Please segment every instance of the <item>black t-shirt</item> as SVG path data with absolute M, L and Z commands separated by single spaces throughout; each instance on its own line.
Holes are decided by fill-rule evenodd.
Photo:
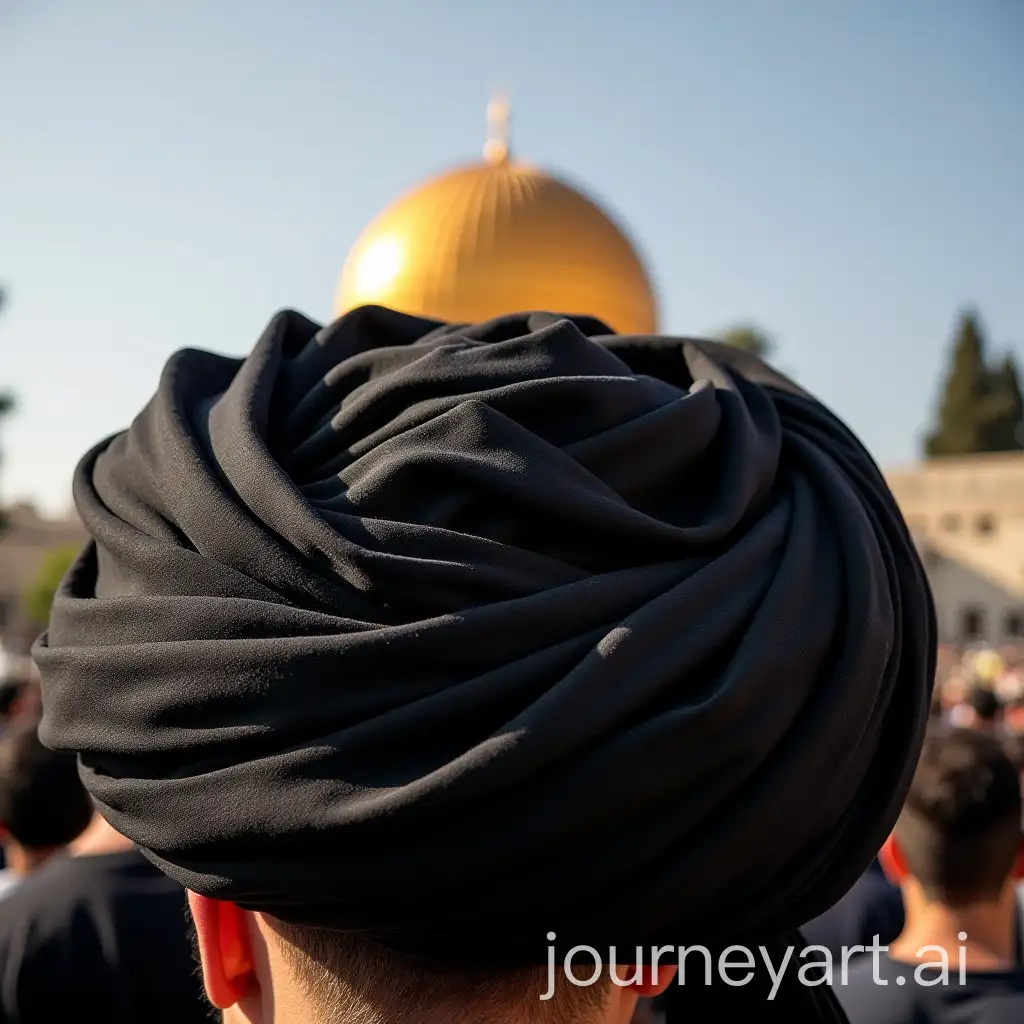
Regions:
M 150 864 L 139 851 L 133 850 L 119 853 L 76 857 L 57 857 L 19 884 L 0 905 L 0 1024 L 51 1024 L 92 1021 L 116 1024 L 209 1024 L 210 1007 L 203 997 L 201 983 L 187 937 L 184 891 Z
M 1021 1024 L 1024 1020 L 1024 970 L 992 972 L 967 971 L 961 984 L 958 961 L 951 955 L 946 983 L 942 983 L 940 969 L 899 962 L 884 956 L 878 956 L 876 978 L 873 955 L 851 961 L 845 985 L 841 983 L 838 967 L 834 977 L 834 991 L 852 1024 Z M 938 980 L 936 985 L 919 984 L 914 973 L 918 969 L 924 982 Z

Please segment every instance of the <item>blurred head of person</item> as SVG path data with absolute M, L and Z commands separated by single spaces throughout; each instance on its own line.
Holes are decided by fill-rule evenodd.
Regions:
M 0 682 L 0 731 L 10 721 L 18 715 L 24 703 L 24 694 L 26 683 L 17 680 L 10 679 Z
M 92 804 L 78 776 L 76 759 L 73 755 L 51 751 L 42 745 L 37 734 L 37 720 L 31 716 L 22 716 L 13 721 L 0 739 L 0 842 L 3 846 L 7 868 L 15 875 L 27 875 L 64 848 L 85 830 L 93 816 Z
M 981 731 L 994 731 L 1002 726 L 1004 715 L 1004 705 L 994 690 L 987 685 L 975 684 L 967 694 L 966 705 L 966 714 L 962 722 L 956 723 Z
M 884 853 L 887 873 L 902 886 L 908 930 L 938 930 L 938 945 L 948 936 L 954 946 L 956 933 L 965 928 L 973 938 L 996 929 L 1011 944 L 1016 913 L 1015 878 L 1021 843 L 1021 785 L 1017 769 L 997 738 L 971 729 L 930 729 L 905 805 Z

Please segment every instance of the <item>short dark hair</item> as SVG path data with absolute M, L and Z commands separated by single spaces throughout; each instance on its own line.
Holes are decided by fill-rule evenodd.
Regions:
M 37 721 L 33 718 L 18 719 L 6 728 L 0 740 L 0 822 L 17 842 L 29 849 L 44 849 L 65 845 L 79 836 L 92 820 L 93 806 L 78 776 L 76 755 L 52 751 L 42 745 L 37 735 Z
M 984 721 L 990 722 L 996 719 L 1003 708 L 1003 703 L 995 693 L 990 688 L 982 686 L 976 686 L 970 691 L 969 702 L 978 718 Z
M 920 883 L 928 898 L 954 906 L 991 901 L 998 897 L 1012 871 L 1021 843 L 1021 786 L 1018 772 L 997 738 L 967 729 L 937 729 L 928 732 L 905 806 L 896 825 L 895 836 L 910 873 Z
M 375 1024 L 400 1024 L 413 1018 L 426 1024 L 579 1024 L 594 1015 L 606 1001 L 610 985 L 604 976 L 591 986 L 573 986 L 561 971 L 557 972 L 553 997 L 541 1001 L 549 986 L 547 966 L 498 971 L 454 966 L 438 967 L 399 955 L 355 933 L 330 931 L 267 919 L 280 941 L 284 958 L 309 999 L 318 1024 L 371 1021 Z M 585 963 L 578 969 L 581 977 L 588 975 Z
M 0 718 L 6 718 L 24 691 L 26 684 L 16 680 L 7 679 L 0 682 Z

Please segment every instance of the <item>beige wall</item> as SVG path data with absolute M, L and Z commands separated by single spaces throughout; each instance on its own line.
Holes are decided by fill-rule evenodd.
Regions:
M 919 539 L 936 602 L 941 638 L 945 643 L 966 641 L 971 610 L 981 614 L 984 641 L 997 644 L 1014 638 L 1015 625 L 1007 617 L 1024 611 L 1024 453 L 1002 453 L 967 457 L 938 459 L 885 474 L 914 536 Z
M 996 644 L 1024 641 L 1024 597 L 1010 592 L 956 560 L 945 558 L 934 549 L 924 551 L 925 564 L 935 601 L 940 643 L 984 642 Z

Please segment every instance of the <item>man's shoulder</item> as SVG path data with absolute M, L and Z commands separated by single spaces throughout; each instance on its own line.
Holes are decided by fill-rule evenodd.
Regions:
M 0 1020 L 60 1021 L 64 1020 L 157 1021 L 200 1021 L 207 1015 L 189 948 L 184 921 L 185 892 L 180 886 L 165 877 L 138 850 L 119 853 L 57 858 L 26 878 L 0 907 Z M 152 992 L 160 992 L 160 1010 L 151 1015 L 142 1008 Z
M 120 883 L 135 878 L 141 880 L 151 876 L 163 878 L 137 850 L 119 854 L 79 857 L 59 855 L 21 881 L 3 896 L 3 912 L 0 916 L 0 945 L 4 945 L 12 935 L 24 935 L 29 930 L 41 939 L 49 932 L 61 933 L 65 930 L 68 917 L 74 915 L 81 904 L 102 902 L 117 890 Z
M 945 973 L 935 966 L 905 963 L 882 956 L 876 961 L 866 956 L 851 963 L 846 985 L 836 984 L 836 994 L 851 1024 L 911 1024 L 923 1020 L 945 1021 L 950 1013 L 960 1014 L 948 1019 L 969 1020 L 974 1024 L 1007 1024 L 1024 1021 L 1024 971 L 990 972 L 967 972 L 961 979 L 954 965 Z
M 0 938 L 7 935 L 19 923 L 26 913 L 34 909 L 41 903 L 52 899 L 55 895 L 62 896 L 68 891 L 68 884 L 71 878 L 64 861 L 68 859 L 60 855 L 30 874 L 20 879 L 17 884 L 4 890 L 3 913 L 0 917 Z
M 17 885 L 3 893 L 0 915 L 0 961 L 8 962 L 15 950 L 20 959 L 28 955 L 29 950 L 47 946 L 67 930 L 68 915 L 56 913 L 60 902 L 69 902 L 69 875 L 62 864 L 48 864 L 20 880 Z
M 973 1020 L 973 1024 L 1020 1024 L 1024 1019 L 1024 994 L 996 997 L 988 1001 L 977 1013 Z
M 906 1024 L 914 1020 L 915 1002 L 914 967 L 891 960 L 886 956 L 878 957 L 863 955 L 851 961 L 845 975 L 837 971 L 833 983 L 834 991 L 851 1024 Z

